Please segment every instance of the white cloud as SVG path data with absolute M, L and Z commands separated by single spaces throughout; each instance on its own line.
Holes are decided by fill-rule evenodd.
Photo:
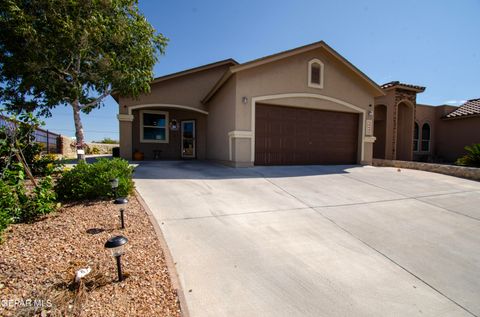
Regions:
M 449 101 L 445 101 L 444 104 L 455 105 L 460 105 L 465 103 L 466 102 L 468 101 L 466 100 L 447 100 Z

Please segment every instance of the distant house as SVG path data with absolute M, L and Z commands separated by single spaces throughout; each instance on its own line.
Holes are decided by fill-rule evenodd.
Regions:
M 435 106 L 416 103 L 416 94 L 424 91 L 425 87 L 406 84 L 398 82 L 391 82 L 381 86 L 387 95 L 375 99 L 375 115 L 374 128 L 376 140 L 374 144 L 373 157 L 378 158 L 405 160 L 452 162 L 465 153 L 464 146 L 480 142 L 480 99 L 472 99 L 459 107 L 446 105 Z
M 447 112 L 440 114 L 441 108 L 416 105 L 416 94 L 424 91 L 423 87 L 392 82 L 380 87 L 362 72 L 322 41 L 241 64 L 232 59 L 225 60 L 157 78 L 151 82 L 151 92 L 136 99 L 126 98 L 117 94 L 113 96 L 119 105 L 120 143 L 120 156 L 131 160 L 135 153 L 141 153 L 145 159 L 209 159 L 233 166 L 306 164 L 370 164 L 373 157 L 412 160 L 415 146 L 415 158 L 423 159 L 423 155 L 435 155 L 434 148 L 441 150 L 443 145 L 431 142 L 441 137 L 437 132 L 442 124 L 436 124 L 438 113 L 442 118 Z M 422 131 L 425 121 L 429 123 L 430 135 Z M 443 156 L 448 159 L 458 154 L 453 152 Z

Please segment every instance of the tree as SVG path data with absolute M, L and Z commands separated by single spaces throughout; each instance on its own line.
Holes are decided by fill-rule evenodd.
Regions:
M 115 91 L 122 95 L 135 97 L 150 90 L 149 84 L 153 77 L 153 67 L 157 61 L 159 54 L 163 54 L 168 40 L 151 26 L 140 12 L 137 0 L 2 0 L 0 4 L 0 72 L 0 100 L 10 109 L 18 111 L 38 111 L 40 115 L 50 116 L 52 108 L 62 105 L 70 106 L 73 111 L 77 143 L 83 150 L 84 136 L 80 112 L 88 113 L 92 110 L 102 106 L 105 98 Z

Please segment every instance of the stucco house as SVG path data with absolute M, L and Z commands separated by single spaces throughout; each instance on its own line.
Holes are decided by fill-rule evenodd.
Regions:
M 261 165 L 317 164 L 370 164 L 373 157 L 392 159 L 413 159 L 414 137 L 418 131 L 417 126 L 424 122 L 434 122 L 439 108 L 416 105 L 416 94 L 423 91 L 424 87 L 393 82 L 380 87 L 373 81 L 324 42 L 322 41 L 240 64 L 232 59 L 225 60 L 157 78 L 151 84 L 151 92 L 134 99 L 113 95 L 119 106 L 120 144 L 120 156 L 131 160 L 136 152 L 142 153 L 145 159 L 207 159 L 238 167 Z M 421 122 L 416 123 L 416 113 L 422 114 Z M 415 144 L 423 149 L 418 137 Z
M 373 158 L 405 160 L 444 162 L 453 162 L 465 153 L 464 146 L 480 143 L 480 99 L 469 100 L 459 107 L 447 105 L 434 106 L 416 103 L 416 95 L 424 91 L 425 87 L 407 84 L 396 81 L 382 85 L 385 95 L 375 99 L 374 124 L 374 134 L 376 138 L 373 154 Z

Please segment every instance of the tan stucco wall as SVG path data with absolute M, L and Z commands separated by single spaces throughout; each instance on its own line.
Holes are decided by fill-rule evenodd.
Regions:
M 144 153 L 145 160 L 152 160 L 153 158 L 154 150 L 160 150 L 160 159 L 181 159 L 181 120 L 195 120 L 196 128 L 196 155 L 198 159 L 206 159 L 206 130 L 207 122 L 206 115 L 197 112 L 174 109 L 162 109 L 162 111 L 168 112 L 169 120 L 175 119 L 178 123 L 178 129 L 176 130 L 169 129 L 169 143 L 142 143 L 140 139 L 140 110 L 133 110 L 134 119 L 132 123 L 132 152 L 137 150 Z M 148 109 L 141 109 L 144 110 L 159 110 L 156 108 L 150 108 Z
M 435 152 L 436 156 L 440 159 L 453 162 L 458 158 L 466 153 L 464 147 L 471 144 L 480 143 L 480 117 L 474 117 L 459 119 L 442 120 L 439 116 L 436 123 L 436 127 L 435 140 L 436 138 Z
M 436 132 L 437 112 L 436 107 L 432 106 L 424 105 L 417 104 L 416 109 L 415 117 L 415 121 L 419 127 L 419 151 L 414 152 L 414 159 L 424 160 L 424 157 L 427 156 L 434 155 L 436 152 L 435 144 L 436 146 Z M 422 128 L 425 123 L 429 124 L 430 128 L 430 151 L 421 151 Z
M 207 110 L 207 107 L 200 102 L 225 72 L 228 68 L 228 65 L 224 65 L 191 74 L 162 81 L 152 84 L 150 93 L 142 95 L 135 99 L 119 97 L 120 109 L 120 113 L 128 113 L 127 107 L 136 105 L 153 104 L 169 104 L 189 106 L 203 110 Z
M 393 150 L 395 144 L 393 130 L 394 132 L 394 116 L 395 94 L 395 90 L 386 91 L 386 94 L 387 95 L 375 98 L 375 105 L 382 105 L 386 106 L 387 110 L 386 117 L 385 150 L 385 159 L 393 159 Z M 375 136 L 375 130 L 374 133 Z
M 236 77 L 231 77 L 217 93 L 213 96 L 208 105 L 209 109 L 207 133 L 208 144 L 206 157 L 208 159 L 220 161 L 229 161 L 229 154 L 230 146 L 228 133 L 234 130 L 235 126 L 235 107 Z
M 228 65 L 220 65 L 220 66 L 186 75 L 165 80 L 152 84 L 150 93 L 142 95 L 135 99 L 129 98 L 119 97 L 119 114 L 124 115 L 133 114 L 135 122 L 139 122 L 132 107 L 130 106 L 137 106 L 146 105 L 143 109 L 155 109 L 147 105 L 158 104 L 165 105 L 156 107 L 156 110 L 166 110 L 164 106 L 170 104 L 188 107 L 204 111 L 208 110 L 206 106 L 201 103 L 201 101 L 229 67 Z M 119 125 L 120 137 L 120 156 L 131 160 L 134 147 L 146 150 L 146 158 L 150 157 L 151 147 L 138 144 L 137 135 L 133 136 L 132 122 L 126 121 L 120 121 Z M 203 150 L 199 147 L 199 157 L 205 158 L 206 154 L 205 147 L 206 141 L 204 141 Z M 196 113 L 195 117 L 203 118 L 201 113 Z M 206 124 L 205 122 L 204 132 L 206 135 Z
M 368 110 L 373 110 L 374 98 L 372 89 L 357 75 L 323 49 L 319 48 L 314 50 L 236 73 L 237 86 L 235 98 L 235 131 L 252 131 L 252 100 L 257 97 L 284 94 L 313 94 L 325 96 L 340 100 L 365 110 L 368 114 Z M 283 97 L 272 100 L 264 100 L 260 102 L 280 105 L 350 112 L 359 112 L 338 103 L 326 100 L 301 97 Z M 308 87 L 308 62 L 315 58 L 321 60 L 324 64 L 324 84 L 322 89 Z M 359 135 L 360 139 L 365 126 L 363 120 L 361 120 Z M 248 147 L 248 153 L 242 153 L 241 157 L 251 156 L 251 147 Z M 360 155 L 362 145 L 359 141 L 359 163 L 361 162 Z M 363 151 L 372 151 L 372 146 L 366 146 Z M 248 98 L 247 105 L 242 102 L 243 96 Z M 367 153 L 364 158 L 371 158 L 371 153 Z

